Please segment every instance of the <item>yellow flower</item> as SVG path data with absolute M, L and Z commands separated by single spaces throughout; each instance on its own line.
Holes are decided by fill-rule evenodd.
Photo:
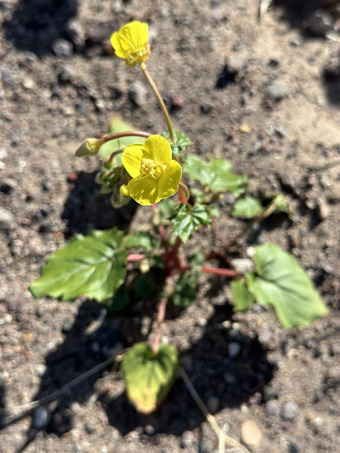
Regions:
M 119 32 L 114 33 L 111 37 L 111 43 L 117 56 L 126 60 L 126 64 L 133 67 L 136 63 L 140 64 L 146 61 L 150 54 L 150 47 L 148 43 L 149 38 L 148 31 L 148 24 L 136 21 L 134 21 L 127 24 L 120 29 Z
M 142 205 L 150 205 L 158 202 L 162 199 L 170 197 L 176 193 L 178 189 L 182 174 L 181 166 L 174 160 L 172 160 L 172 153 L 170 145 L 167 139 L 158 135 L 153 135 L 146 140 L 144 144 L 134 144 L 127 147 L 124 151 L 122 157 L 122 163 L 129 174 L 132 178 L 127 185 L 121 186 L 121 194 L 125 196 L 130 196 L 137 202 Z

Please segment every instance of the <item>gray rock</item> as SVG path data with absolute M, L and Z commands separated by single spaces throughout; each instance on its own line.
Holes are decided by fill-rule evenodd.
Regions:
M 62 331 L 63 333 L 67 333 L 72 329 L 74 322 L 73 318 L 71 317 L 67 317 L 63 322 L 62 327 Z
M 148 95 L 148 91 L 143 83 L 137 80 L 131 85 L 131 86 L 128 93 L 129 98 L 135 105 L 139 107 L 144 106 L 147 102 Z
M 231 262 L 232 266 L 233 265 L 236 270 L 244 274 L 248 272 L 253 272 L 254 270 L 254 266 L 253 261 L 247 258 L 238 258 L 231 260 Z
M 302 451 L 301 445 L 298 441 L 294 440 L 289 440 L 287 444 L 287 449 L 288 453 L 301 453 Z
M 17 83 L 14 77 L 11 72 L 3 70 L 1 74 L 1 78 L 4 85 L 9 87 L 11 88 L 15 88 Z
M 279 410 L 279 405 L 277 401 L 275 400 L 268 400 L 265 406 L 265 410 L 267 414 L 267 415 L 274 416 L 278 414 Z
M 331 14 L 323 10 L 317 10 L 311 15 L 307 21 L 307 27 L 310 32 L 315 36 L 325 36 L 328 31 L 332 30 L 333 26 L 333 20 Z
M 47 410 L 44 406 L 39 406 L 34 410 L 32 418 L 32 427 L 36 429 L 40 430 L 46 427 L 49 421 L 50 417 L 50 416 Z
M 195 438 L 194 434 L 190 431 L 186 431 L 182 434 L 181 441 L 181 446 L 184 448 L 189 448 L 193 446 L 195 442 Z
M 85 32 L 81 25 L 79 21 L 75 19 L 71 19 L 68 23 L 67 26 L 66 31 L 69 38 L 73 43 L 75 45 L 76 49 L 80 50 L 84 48 L 85 42 Z
M 241 349 L 241 348 L 240 344 L 235 342 L 231 342 L 228 346 L 228 354 L 230 358 L 236 358 L 239 353 Z
M 215 413 L 216 413 L 219 407 L 219 399 L 213 395 L 209 397 L 207 401 L 207 406 L 210 412 Z
M 42 377 L 45 373 L 47 368 L 45 364 L 39 364 L 35 367 L 35 371 L 38 377 Z
M 15 220 L 13 214 L 9 211 L 5 209 L 0 207 L 0 230 L 5 230 L 7 231 L 13 229 L 15 222 Z
M 275 102 L 278 102 L 287 97 L 289 93 L 289 90 L 286 84 L 277 81 L 268 86 L 265 93 L 268 98 Z
M 71 42 L 64 39 L 58 39 L 53 42 L 52 47 L 53 50 L 58 57 L 68 57 L 72 55 L 73 51 L 73 46 Z
M 65 65 L 62 70 L 59 74 L 58 78 L 60 83 L 66 83 L 71 82 L 76 79 L 76 75 L 75 72 L 70 66 L 66 65 Z
M 299 416 L 300 412 L 299 408 L 295 402 L 289 401 L 284 404 L 281 411 L 281 416 L 284 420 L 293 422 L 298 416 Z

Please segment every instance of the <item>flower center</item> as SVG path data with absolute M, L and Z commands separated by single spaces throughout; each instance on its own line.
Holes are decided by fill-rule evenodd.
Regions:
M 149 176 L 154 179 L 158 180 L 162 174 L 165 168 L 161 165 L 152 160 L 153 159 L 142 158 L 141 165 L 141 174 L 144 175 Z

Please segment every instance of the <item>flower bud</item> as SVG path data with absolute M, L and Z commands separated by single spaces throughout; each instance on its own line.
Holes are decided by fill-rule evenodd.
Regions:
M 77 150 L 76 152 L 76 156 L 79 157 L 92 156 L 96 155 L 99 151 L 101 146 L 105 143 L 105 139 L 87 138 Z

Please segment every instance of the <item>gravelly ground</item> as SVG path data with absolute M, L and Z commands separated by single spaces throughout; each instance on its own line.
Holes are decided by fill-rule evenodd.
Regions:
M 104 318 L 103 310 L 91 301 L 59 302 L 50 299 L 35 301 L 26 288 L 37 276 L 48 256 L 76 233 L 131 222 L 131 228 L 148 228 L 148 213 L 143 209 L 114 212 L 93 181 L 98 162 L 94 159 L 75 159 L 74 151 L 85 136 L 102 136 L 114 111 L 143 130 L 159 132 L 166 128 L 155 101 L 148 93 L 141 75 L 113 56 L 107 37 L 130 19 L 149 21 L 152 51 L 148 65 L 173 115 L 174 124 L 194 140 L 193 150 L 202 156 L 224 156 L 232 161 L 236 172 L 243 172 L 250 178 L 249 193 L 262 196 L 279 189 L 289 197 L 293 211 L 291 218 L 275 217 L 264 223 L 252 240 L 274 242 L 295 254 L 311 276 L 330 309 L 330 314 L 307 328 L 283 331 L 273 313 L 256 306 L 246 314 L 233 315 L 224 304 L 229 295 L 227 286 L 218 278 L 202 279 L 199 299 L 185 312 L 167 321 L 163 334 L 182 352 L 183 362 L 197 390 L 228 434 L 239 440 L 244 422 L 253 419 L 263 435 L 254 452 L 334 452 L 338 449 L 339 423 L 340 344 L 339 291 L 340 188 L 339 167 L 340 120 L 339 42 L 325 39 L 325 31 L 317 37 L 311 16 L 322 5 L 323 23 L 337 29 L 337 2 L 300 2 L 301 10 L 289 9 L 286 1 L 277 2 L 259 24 L 257 20 L 257 2 L 249 0 L 164 2 L 90 0 L 57 2 L 0 0 L 1 34 L 1 56 L 0 233 L 0 405 L 5 408 L 24 403 L 55 390 L 104 359 L 103 348 L 111 346 L 121 334 L 128 345 L 145 338 L 149 325 L 150 305 L 138 300 L 130 314 Z M 163 407 L 149 417 L 141 416 L 126 402 L 121 375 L 113 377 L 108 371 L 89 379 L 49 407 L 50 419 L 43 409 L 0 430 L 0 451 L 5 453 L 26 452 L 215 452 L 218 441 L 178 379 Z M 228 238 L 242 223 L 229 218 L 230 198 L 220 200 L 223 214 L 219 224 L 217 242 Z M 203 230 L 189 246 L 209 247 L 212 237 Z M 138 106 L 131 102 L 131 84 L 139 96 Z M 245 257 L 246 242 L 238 248 Z

